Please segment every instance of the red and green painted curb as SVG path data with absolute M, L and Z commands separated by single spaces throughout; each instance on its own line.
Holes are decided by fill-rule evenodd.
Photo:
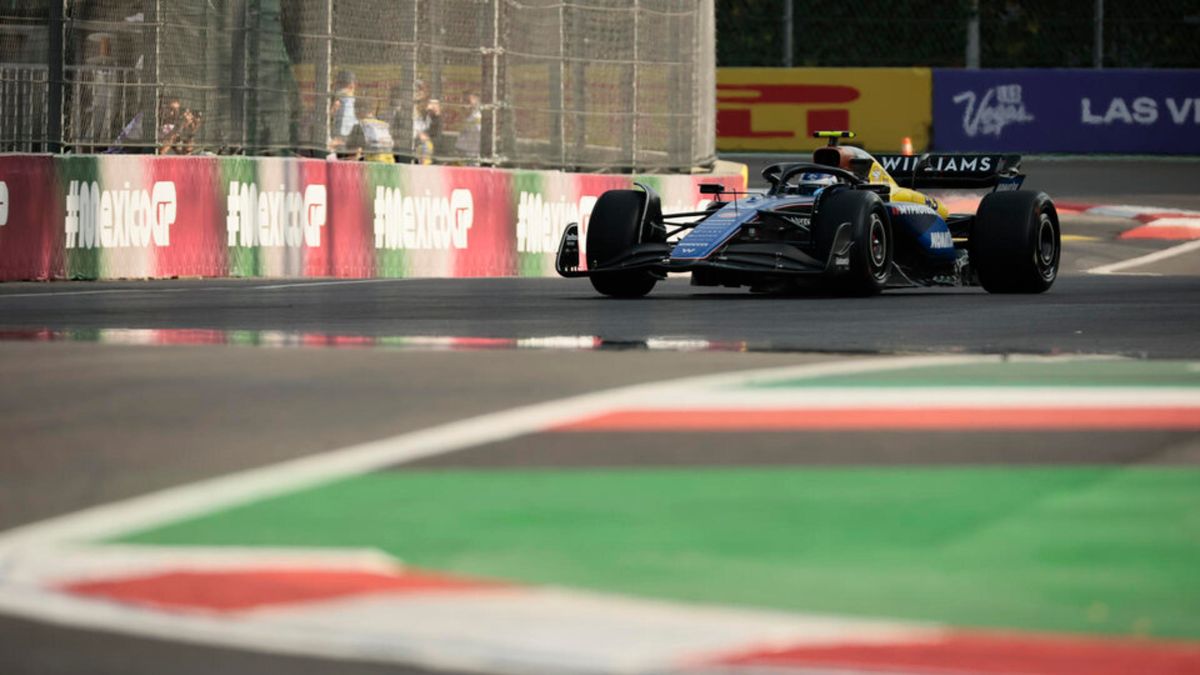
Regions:
M 72 624 L 120 620 L 138 633 L 288 652 L 525 672 L 529 670 L 624 672 L 780 667 L 928 672 L 1121 672 L 1134 663 L 1141 672 L 1187 672 L 1200 668 L 1200 537 L 1200 471 L 1194 463 L 938 466 L 611 467 L 606 469 L 412 468 L 406 462 L 549 433 L 567 448 L 583 433 L 623 433 L 604 423 L 653 404 L 665 413 L 736 415 L 769 407 L 781 419 L 818 409 L 844 423 L 820 428 L 861 429 L 854 411 L 892 410 L 943 421 L 919 427 L 952 433 L 1010 429 L 987 415 L 997 411 L 1043 411 L 1022 429 L 1080 431 L 1098 419 L 1065 428 L 1053 420 L 1090 409 L 1111 414 L 1107 429 L 1176 434 L 1182 450 L 1195 448 L 1200 421 L 1200 366 L 1195 363 L 1066 358 L 959 357 L 874 359 L 697 378 L 606 392 L 499 413 L 96 509 L 0 535 L 1 608 Z M 728 442 L 748 442 L 757 429 L 743 424 Z M 691 429 L 695 416 L 663 433 Z

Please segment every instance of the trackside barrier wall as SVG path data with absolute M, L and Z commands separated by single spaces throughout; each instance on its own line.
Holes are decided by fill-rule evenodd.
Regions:
M 1200 154 L 1200 70 L 1074 69 L 955 70 L 935 69 L 933 83 L 934 146 L 943 151 Z
M 630 187 L 635 180 L 649 185 L 662 195 L 664 210 L 693 210 L 703 202 L 697 184 L 718 180 L 731 189 L 745 188 L 744 166 L 720 162 L 716 175 L 606 175 L 464 167 L 399 165 L 276 158 L 0 155 L 0 280 L 206 277 L 417 277 L 544 276 L 553 274 L 555 252 L 565 224 L 578 221 L 586 228 L 594 201 L 606 190 Z

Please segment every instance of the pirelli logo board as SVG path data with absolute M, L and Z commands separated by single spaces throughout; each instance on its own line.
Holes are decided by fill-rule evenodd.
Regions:
M 811 138 L 811 131 L 850 129 L 858 133 L 857 141 L 871 151 L 886 152 L 900 151 L 904 137 L 910 138 L 916 151 L 922 151 L 929 146 L 931 122 L 932 72 L 927 68 L 720 68 L 717 72 L 717 145 L 719 150 L 778 151 L 813 149 L 825 141 Z

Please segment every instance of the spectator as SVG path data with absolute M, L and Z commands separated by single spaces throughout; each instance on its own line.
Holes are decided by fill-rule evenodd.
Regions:
M 352 71 L 343 70 L 338 73 L 336 80 L 336 89 L 330 105 L 330 135 L 329 148 L 334 154 L 345 149 L 346 141 L 358 122 L 355 109 L 356 76 Z
M 159 123 L 157 138 L 160 144 L 159 154 L 173 154 L 173 149 L 179 141 L 182 119 L 182 106 L 179 99 L 173 97 L 165 100 L 160 107 L 158 123 Z
M 456 154 L 471 164 L 477 164 L 479 159 L 482 118 L 481 109 L 481 99 L 478 93 L 471 91 L 467 91 L 464 97 L 467 107 L 467 114 L 464 120 L 455 144 Z
M 85 119 L 80 137 L 94 147 L 101 143 L 109 143 L 116 136 L 114 126 L 118 124 L 117 113 L 119 93 L 118 89 L 119 79 L 116 68 L 118 64 L 112 53 L 112 43 L 113 35 L 108 33 L 93 33 L 86 38 L 89 50 L 94 46 L 95 51 L 86 58 L 87 71 L 91 78 L 91 87 L 84 87 L 85 102 L 83 107 Z M 90 103 L 85 97 L 90 92 Z
M 202 114 L 189 108 L 183 108 L 178 98 L 169 98 L 163 106 L 160 112 L 160 127 L 159 140 L 161 144 L 159 154 L 192 154 L 195 149 L 195 141 L 203 121 Z
M 366 98 L 361 101 L 364 116 L 354 128 L 347 141 L 346 145 L 347 149 L 355 151 L 356 157 L 368 161 L 391 163 L 396 162 L 393 153 L 393 141 L 389 125 L 376 117 L 379 105 L 378 99 L 372 98 Z
M 426 165 L 432 163 L 434 153 L 441 136 L 442 124 L 440 102 L 429 97 L 428 89 L 423 81 L 417 80 L 415 84 L 414 102 L 412 116 L 413 154 L 417 163 Z
M 182 119 L 178 136 L 178 143 L 176 147 L 178 154 L 193 154 L 195 150 L 196 139 L 203 123 L 203 112 L 189 108 L 184 108 L 182 115 Z

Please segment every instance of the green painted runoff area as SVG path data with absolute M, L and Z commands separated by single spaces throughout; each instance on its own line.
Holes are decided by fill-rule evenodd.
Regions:
M 122 541 L 158 545 L 344 547 L 376 547 L 414 566 L 462 574 L 708 603 L 1041 630 L 1200 638 L 1200 470 L 1188 468 L 773 468 L 631 470 L 434 470 L 382 472 L 356 477 L 129 536 Z
M 932 366 L 825 376 L 763 381 L 750 385 L 757 388 L 841 387 L 1025 387 L 1035 386 L 1082 387 L 1200 387 L 1200 362 L 1132 360 L 1078 359 L 1057 360 L 1013 360 L 999 362 Z

